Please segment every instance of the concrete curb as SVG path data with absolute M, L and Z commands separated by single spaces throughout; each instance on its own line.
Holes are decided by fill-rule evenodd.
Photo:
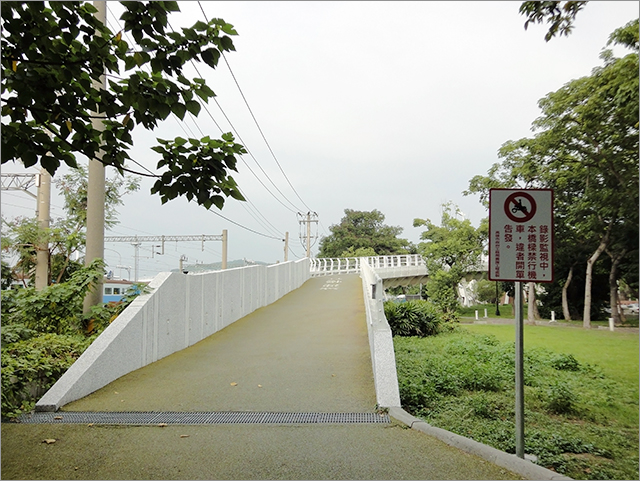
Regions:
M 571 480 L 572 478 L 567 477 L 526 460 L 457 434 L 433 426 L 411 415 L 401 408 L 397 407 L 389 407 L 389 416 L 415 430 L 427 434 L 463 451 L 477 456 L 529 479 L 540 480 Z

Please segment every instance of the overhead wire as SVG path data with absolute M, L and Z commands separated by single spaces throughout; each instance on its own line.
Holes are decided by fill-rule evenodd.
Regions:
M 252 110 L 227 59 L 222 51 L 221 55 L 224 60 L 246 106 L 256 126 L 275 161 L 281 172 L 289 185 L 298 198 L 309 211 L 311 210 L 300 196 L 288 178 L 269 143 Z M 280 191 L 272 180 L 260 165 L 252 154 L 250 154 L 256 163 L 278 191 L 293 206 L 299 211 L 303 210 L 294 204 Z M 214 99 L 232 127 L 233 129 L 233 125 L 228 118 L 216 99 Z M 200 1 L 198 3 L 206 22 L 208 20 Z
M 254 204 L 248 201 L 253 207 L 259 215 L 263 217 L 267 223 L 271 226 L 280 237 L 278 237 L 262 233 L 245 226 L 222 215 L 214 211 L 209 211 L 229 222 L 248 231 L 261 236 L 278 240 L 281 240 L 282 234 L 257 208 Z M 271 192 L 262 181 L 248 165 L 242 158 L 242 160 L 251 172 L 272 196 L 281 203 L 284 207 L 293 212 L 295 212 L 286 205 Z M 280 193 L 292 206 L 297 207 L 280 191 L 254 157 L 247 148 L 247 152 L 252 156 L 265 175 L 274 185 L 274 186 Z M 216 103 L 238 137 L 241 142 L 243 142 L 239 134 L 222 108 L 216 100 Z M 208 109 L 205 104 L 202 104 L 205 110 L 218 129 L 223 133 L 223 130 Z M 242 205 L 253 218 L 264 227 L 265 227 L 248 209 L 243 203 Z M 186 134 L 185 126 L 192 132 L 188 125 L 184 124 L 184 122 L 177 122 Z M 192 119 L 194 123 L 200 132 L 205 135 L 195 119 Z M 192 60 L 192 63 L 197 72 L 201 77 L 201 75 L 197 68 Z M 153 174 L 150 170 L 143 166 L 142 167 L 149 172 Z M 116 24 L 120 25 L 118 19 L 115 19 Z M 113 18 L 116 16 L 109 10 Z M 243 196 L 247 197 L 243 192 Z M 169 25 L 170 28 L 174 29 Z

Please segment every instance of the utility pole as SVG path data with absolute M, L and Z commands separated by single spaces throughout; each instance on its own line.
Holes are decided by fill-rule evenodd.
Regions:
M 134 261 L 134 282 L 138 282 L 139 270 L 139 247 L 141 243 L 139 242 L 135 242 L 131 244 L 133 245 L 135 250 Z
M 49 228 L 50 224 L 50 208 L 51 186 L 51 176 L 43 167 L 37 178 L 36 184 L 38 189 L 37 208 L 37 217 L 39 229 L 44 230 Z M 35 287 L 36 291 L 40 291 L 48 285 L 49 273 L 49 247 L 46 240 L 36 246 L 36 256 Z
M 317 239 L 317 225 L 318 221 L 317 217 L 317 213 L 313 212 L 314 213 L 308 212 L 306 215 L 298 212 L 298 220 L 300 224 L 301 228 L 301 232 L 300 236 L 301 242 L 305 239 L 306 249 L 306 257 L 311 258 L 311 237 L 312 239 L 311 230 L 311 223 L 316 223 L 316 234 L 313 236 L 314 240 Z M 306 223 L 305 234 L 302 234 L 303 230 L 301 226 Z
M 104 259 L 104 230 L 105 208 L 105 166 L 101 161 L 103 153 L 101 149 L 96 156 L 101 160 L 89 159 L 87 195 L 87 220 L 86 237 L 85 266 L 89 265 L 94 259 Z M 83 303 L 83 312 L 88 313 L 91 306 L 100 304 L 103 298 L 102 279 L 96 282 L 93 290 L 87 293 Z M 94 0 L 93 4 L 97 11 L 95 15 L 96 19 L 106 25 L 106 2 Z M 102 75 L 99 82 L 93 83 L 96 89 L 106 91 L 106 77 Z M 101 119 L 95 118 L 92 121 L 93 128 L 99 131 L 104 131 L 104 125 Z M 101 112 L 97 112 L 94 117 L 99 116 Z
M 285 232 L 284 249 L 284 262 L 287 262 L 288 260 L 288 250 L 289 236 L 289 232 Z
M 222 257 L 221 264 L 222 262 L 221 269 L 226 271 L 227 267 L 227 260 L 228 238 L 228 233 L 226 229 L 225 228 L 222 232 Z

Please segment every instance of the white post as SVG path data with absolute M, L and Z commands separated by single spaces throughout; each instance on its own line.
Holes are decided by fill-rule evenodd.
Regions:
M 610 331 L 614 331 L 614 320 L 611 316 L 608 320 L 609 320 L 609 329 Z
M 479 318 L 478 314 L 478 310 L 476 310 L 475 313 L 475 320 L 477 321 Z
M 485 307 L 484 312 L 484 318 L 488 318 L 487 310 Z
M 555 322 L 555 311 L 551 311 L 551 322 Z
M 44 230 L 50 228 L 50 208 L 51 186 L 51 176 L 43 167 L 38 178 L 38 195 L 37 216 L 39 228 Z M 36 256 L 37 260 L 35 276 L 35 288 L 38 292 L 48 285 L 49 271 L 49 249 L 48 242 L 44 242 L 36 247 Z

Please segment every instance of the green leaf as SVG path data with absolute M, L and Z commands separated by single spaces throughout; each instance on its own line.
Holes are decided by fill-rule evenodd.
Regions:
M 218 62 L 220 56 L 220 52 L 215 48 L 211 48 L 206 50 L 202 51 L 201 56 L 203 61 L 208 65 L 213 68 L 215 68 Z
M 196 116 L 198 115 L 201 109 L 201 105 L 196 101 L 192 100 L 187 102 L 186 105 L 187 110 Z
M 233 25 L 224 23 L 221 28 L 223 32 L 229 35 L 238 35 L 236 30 L 234 29 Z
M 171 108 L 173 113 L 181 120 L 183 120 L 186 113 L 186 106 L 183 104 L 177 102 L 173 104 Z

